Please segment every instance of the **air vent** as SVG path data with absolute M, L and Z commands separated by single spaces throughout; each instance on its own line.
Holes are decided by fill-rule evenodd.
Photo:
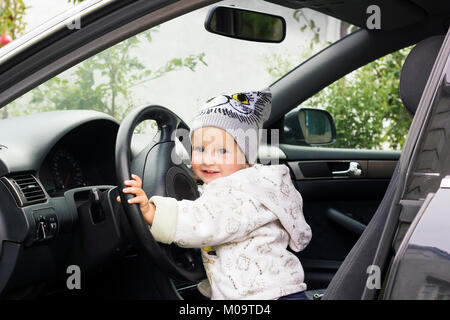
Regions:
M 44 202 L 47 200 L 44 192 L 42 187 L 35 177 L 31 174 L 20 174 L 7 177 L 3 177 L 2 180 L 8 187 L 11 191 L 15 197 L 18 204 L 18 206 L 22 207 L 33 204 Z

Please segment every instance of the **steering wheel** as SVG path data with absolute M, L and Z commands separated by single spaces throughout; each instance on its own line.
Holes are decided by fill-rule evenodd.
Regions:
M 147 223 L 144 219 L 138 204 L 129 204 L 128 200 L 135 196 L 131 194 L 125 194 L 121 191 L 125 186 L 123 181 L 131 179 L 130 167 L 133 166 L 133 173 L 140 174 L 143 182 L 143 188 L 149 198 L 154 195 L 169 196 L 179 199 L 188 198 L 194 200 L 198 195 L 197 184 L 184 163 L 178 162 L 174 151 L 176 130 L 182 128 L 188 132 L 189 128 L 179 117 L 168 109 L 161 106 L 153 105 L 133 109 L 121 123 L 117 136 L 115 154 L 115 163 L 117 182 L 122 205 L 131 228 L 135 235 L 141 252 L 153 261 L 159 269 L 171 278 L 175 279 L 197 281 L 206 277 L 201 259 L 195 258 L 199 256 L 199 249 L 190 249 L 158 243 L 154 238 L 149 230 Z M 150 119 L 155 120 L 158 126 L 158 133 L 153 139 L 147 148 L 131 163 L 131 141 L 135 127 L 141 122 Z M 183 143 L 184 147 L 190 140 L 185 138 Z M 189 263 L 180 263 L 183 259 Z M 178 139 L 182 141 L 183 135 Z

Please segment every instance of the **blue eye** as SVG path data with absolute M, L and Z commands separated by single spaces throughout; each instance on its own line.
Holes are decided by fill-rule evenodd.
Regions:
M 227 150 L 222 148 L 223 149 L 219 149 L 219 153 L 222 154 L 226 154 L 227 152 Z
M 194 151 L 201 152 L 203 152 L 204 148 L 203 150 L 203 147 L 196 147 L 195 146 Z

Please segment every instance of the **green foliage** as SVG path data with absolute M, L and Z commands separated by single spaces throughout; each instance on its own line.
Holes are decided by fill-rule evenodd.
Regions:
M 140 84 L 159 78 L 170 72 L 187 68 L 194 72 L 199 63 L 206 65 L 204 53 L 195 54 L 180 58 L 176 57 L 169 60 L 163 65 L 155 70 L 148 69 L 132 52 L 141 42 L 152 42 L 152 34 L 159 29 L 156 27 L 126 40 L 86 60 L 66 73 L 51 79 L 33 90 L 20 99 L 13 102 L 3 109 L 2 118 L 46 111 L 76 109 L 85 109 L 101 111 L 114 117 L 120 121 L 135 105 L 132 93 L 132 88 Z M 0 8 L 4 7 L 5 3 L 14 4 L 22 4 L 22 0 L 6 1 Z M 82 0 L 67 0 L 75 5 L 84 1 Z M 142 125 L 137 131 L 144 131 Z M 22 8 L 21 15 L 24 14 L 25 7 Z
M 24 0 L 2 0 L 0 3 L 0 35 L 4 34 L 8 34 L 14 39 L 18 36 L 23 32 L 25 28 L 25 24 L 23 20 L 26 8 Z
M 26 9 L 28 8 L 25 4 L 24 0 L 2 0 L 0 3 L 0 36 L 4 34 L 8 34 L 13 40 L 22 35 L 25 30 L 26 25 L 23 19 L 26 13 Z M 16 106 L 18 104 L 13 102 L 10 106 L 2 108 L 1 113 L 1 119 L 8 118 L 11 114 L 16 115 L 18 114 Z M 83 0 L 67 0 L 75 5 L 75 4 L 85 1 Z M 10 113 L 10 107 L 14 108 Z
M 287 58 L 282 54 L 274 53 L 272 54 L 264 57 L 266 70 L 272 78 L 274 80 L 276 80 L 281 77 L 285 75 L 290 70 L 294 67 L 292 63 L 289 58 Z
M 411 48 L 405 48 L 374 61 L 356 70 L 352 73 L 340 79 L 301 104 L 301 107 L 309 107 L 325 109 L 331 113 L 335 121 L 337 133 L 336 143 L 328 147 L 339 148 L 384 149 L 401 149 L 405 141 L 412 119 L 405 109 L 401 101 L 399 93 L 399 83 L 401 67 Z M 293 65 L 290 60 L 280 55 L 273 55 L 270 59 L 266 59 L 267 63 L 266 69 L 272 76 L 274 80 L 282 76 L 292 69 Z
M 337 81 L 308 100 L 301 106 L 324 108 L 334 116 L 337 132 L 336 143 L 331 147 L 343 148 L 388 149 L 402 149 L 412 119 L 406 111 L 401 101 L 399 91 L 399 82 L 401 67 L 410 49 L 403 49 L 372 62 Z
M 331 113 L 335 121 L 337 133 L 336 143 L 328 147 L 339 148 L 384 149 L 401 149 L 405 141 L 412 119 L 405 109 L 401 101 L 399 93 L 399 83 L 401 67 L 411 48 L 405 48 L 368 64 L 335 82 L 306 101 L 302 103 L 301 107 L 309 107 L 325 109 Z M 320 30 L 314 20 L 308 18 L 302 9 L 294 11 L 293 17 L 301 24 L 300 28 L 301 32 L 309 30 L 314 34 L 308 49 L 295 59 L 277 54 L 266 58 L 266 69 L 275 80 L 283 76 L 301 61 L 310 56 L 320 42 Z M 341 37 L 356 30 L 356 26 L 341 22 Z
M 319 44 L 320 36 L 320 27 L 318 27 L 313 19 L 309 19 L 305 14 L 303 9 L 298 9 L 294 11 L 293 16 L 295 20 L 301 24 L 300 31 L 303 32 L 308 29 L 313 33 L 313 38 L 311 39 L 310 46 L 310 50 L 311 48 L 312 50 L 315 45 Z
M 13 40 L 21 34 L 22 34 L 25 28 L 25 24 L 23 20 L 25 13 L 26 8 L 24 0 L 2 0 L 0 3 L 0 36 L 4 34 L 8 34 Z M 1 114 L 0 118 L 7 118 L 9 114 L 7 107 L 1 109 Z
M 0 35 L 4 34 L 8 34 L 14 39 L 20 36 L 24 31 L 26 25 L 23 18 L 25 17 L 27 7 L 24 0 L 0 0 Z M 84 1 L 85 0 L 66 0 L 74 5 L 75 5 Z
M 120 121 L 134 106 L 132 88 L 140 84 L 159 78 L 170 72 L 186 68 L 194 72 L 199 62 L 207 66 L 204 60 L 204 53 L 197 54 L 182 58 L 172 58 L 156 70 L 151 70 L 141 63 L 138 57 L 132 54 L 133 50 L 143 41 L 152 42 L 152 33 L 158 30 L 154 28 L 124 41 L 88 59 L 77 66 L 71 74 L 53 78 L 32 91 L 31 108 L 41 111 L 55 110 L 82 109 L 96 110 L 109 114 Z
M 26 13 L 27 8 L 24 0 L 0 0 L 0 35 L 4 34 L 8 34 L 14 39 L 20 36 L 24 32 L 26 24 L 23 19 Z M 75 5 L 84 1 L 85 0 L 66 0 L 74 5 Z

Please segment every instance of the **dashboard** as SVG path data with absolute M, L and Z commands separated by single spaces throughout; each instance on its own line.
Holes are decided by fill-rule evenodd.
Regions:
M 0 293 L 34 283 L 52 281 L 58 272 L 64 274 L 67 263 L 72 260 L 81 265 L 87 265 L 89 261 L 98 262 L 91 257 L 102 256 L 97 253 L 112 252 L 122 253 L 120 240 L 114 218 L 106 215 L 89 202 L 89 195 L 94 191 L 100 193 L 106 190 L 113 190 L 116 183 L 115 170 L 115 145 L 119 124 L 115 119 L 106 114 L 90 110 L 68 110 L 36 114 L 0 120 Z M 84 260 L 84 253 L 90 249 L 96 249 L 95 253 Z M 90 240 L 93 235 L 106 241 Z M 41 267 L 27 268 L 30 263 Z M 101 244 L 100 248 L 95 247 L 96 243 Z M 92 221 L 91 216 L 97 220 Z
M 119 124 L 115 119 L 106 114 L 90 110 L 64 110 L 0 120 L 0 295 L 18 296 L 19 291 L 24 297 L 62 292 L 66 293 L 67 266 L 77 265 L 92 279 L 101 276 L 104 265 L 121 267 L 124 259 L 137 257 L 134 234 L 121 205 L 116 200 L 118 194 L 115 170 L 115 148 Z M 160 130 L 150 133 L 134 133 L 131 142 L 132 173 L 150 173 L 158 169 L 158 153 L 160 142 Z M 171 168 L 165 178 L 167 195 L 179 199 L 192 199 L 197 196 L 191 180 L 196 178 L 191 168 L 187 166 L 182 168 Z M 189 155 L 180 140 L 175 137 L 173 147 L 180 159 L 189 160 Z M 181 260 L 190 263 L 185 257 Z M 175 250 L 172 255 L 179 254 Z
M 116 182 L 115 178 L 114 159 L 115 138 L 117 134 L 117 125 L 112 122 L 95 122 L 86 123 L 78 127 L 67 134 L 54 146 L 45 158 L 39 170 L 38 176 L 45 190 L 51 197 L 63 195 L 68 190 L 75 188 L 98 185 L 114 185 Z
M 55 292 L 66 292 L 67 266 L 77 265 L 90 277 L 98 276 L 103 265 L 121 265 L 123 258 L 136 256 L 133 244 L 133 233 L 120 204 L 115 200 L 118 194 L 115 170 L 115 147 L 119 124 L 115 119 L 106 114 L 90 110 L 64 110 L 0 120 L 0 294 L 15 296 L 20 292 L 25 297 L 34 295 L 34 289 L 40 295 Z M 159 131 L 151 133 L 134 133 L 131 143 L 131 158 L 137 165 L 136 170 L 156 170 L 155 161 L 151 157 L 160 138 Z M 186 179 L 176 184 L 170 191 L 176 196 L 185 197 Z M 182 158 L 188 156 L 179 140 L 175 138 L 175 151 Z M 187 169 L 186 174 L 194 174 Z

